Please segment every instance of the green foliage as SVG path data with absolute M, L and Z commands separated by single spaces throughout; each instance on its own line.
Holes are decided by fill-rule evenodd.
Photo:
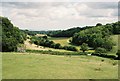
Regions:
M 113 45 L 114 45 L 111 38 L 110 39 L 110 34 L 111 34 L 108 28 L 106 28 L 103 26 L 96 26 L 98 27 L 93 27 L 79 32 L 79 33 L 74 34 L 74 36 L 72 38 L 71 43 L 78 45 L 82 45 L 83 43 L 87 43 L 88 45 L 89 46 L 94 48 L 95 50 L 98 46 L 99 47 L 105 48 L 108 52 L 109 51 L 111 50 Z
M 97 23 L 96 26 L 102 26 L 102 24 L 101 23 Z
M 96 26 L 92 26 L 80 27 L 71 28 L 66 30 L 62 30 L 52 31 L 33 31 L 25 30 L 21 30 L 23 31 L 29 35 L 34 36 L 37 34 L 47 34 L 48 36 L 57 37 L 72 37 L 74 34 L 79 32 L 83 30 L 89 29 L 93 27 L 103 26 L 104 28 L 109 30 L 110 32 L 110 34 L 120 34 L 120 30 L 119 25 L 120 27 L 120 21 L 113 23 L 109 24 L 109 23 L 105 25 L 100 24 L 102 23 L 97 23 Z
M 26 38 L 26 34 L 23 33 L 25 32 L 20 31 L 19 28 L 13 26 L 13 25 L 8 18 L 2 17 L 0 17 L 1 23 L 0 21 L 0 25 L 2 28 L 2 51 L 7 52 L 13 51 L 17 51 L 17 45 L 20 43 L 24 43 L 24 41 Z
M 73 46 L 64 46 L 63 48 L 67 50 L 73 51 L 77 51 L 77 49 Z
M 98 47 L 97 49 L 96 47 L 95 53 L 99 53 L 99 54 L 107 52 L 106 51 L 106 49 L 104 48 Z
M 59 49 L 61 45 L 62 44 L 56 43 L 54 46 L 55 49 Z
M 81 46 L 81 47 L 80 51 L 81 50 L 84 52 L 88 50 L 88 45 L 85 43 L 84 42 Z
M 113 34 L 120 34 L 120 21 L 117 22 L 112 24 L 113 28 Z
M 32 35 L 31 40 L 30 42 L 35 44 L 38 45 L 52 48 L 59 49 L 63 49 L 73 51 L 77 51 L 77 49 L 75 47 L 71 46 L 61 46 L 61 44 L 59 43 L 54 43 L 53 41 L 49 40 L 47 39 L 49 38 L 43 37 L 39 37 L 33 36 Z
M 118 52 L 116 54 L 118 59 L 120 60 L 120 50 L 118 50 Z
M 28 35 L 33 36 L 35 36 L 37 33 L 38 32 L 26 30 L 20 30 L 22 31 Z
M 47 39 L 47 36 L 43 36 L 44 39 Z
M 40 53 L 45 54 L 58 55 L 83 55 L 85 53 L 81 52 L 74 52 L 76 51 L 72 52 L 64 52 L 58 51 L 46 50 L 42 51 L 44 50 L 31 50 L 27 49 L 26 52 L 31 53 Z M 86 54 L 89 54 L 91 52 L 86 52 Z
M 59 31 L 52 32 L 47 35 L 49 35 L 53 37 L 69 37 L 73 36 L 73 34 L 78 32 L 82 29 L 78 27 L 76 28 L 72 28 L 67 30 Z
M 51 31 L 47 31 L 50 32 L 46 35 L 53 37 L 72 37 L 74 34 L 79 32 L 79 31 L 91 28 L 90 26 L 85 26 L 87 27 L 79 28 L 81 27 L 72 28 L 65 30 Z

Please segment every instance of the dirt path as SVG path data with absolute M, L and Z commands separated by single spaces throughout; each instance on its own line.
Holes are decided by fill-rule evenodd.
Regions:
M 67 52 L 66 50 L 59 49 L 47 48 L 49 47 L 38 46 L 34 44 L 30 44 L 29 40 L 30 42 L 30 39 L 27 39 L 24 43 L 26 47 L 26 49 L 37 50 L 49 50 L 56 51 Z M 68 53 L 69 52 L 71 51 L 68 51 Z

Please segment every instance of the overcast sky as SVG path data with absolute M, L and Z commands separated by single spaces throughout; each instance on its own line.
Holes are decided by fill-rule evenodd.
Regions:
M 0 15 L 4 16 L 9 18 L 13 24 L 21 29 L 25 29 L 40 30 L 53 30 L 66 29 L 74 27 L 82 27 L 92 25 L 96 25 L 96 23 L 101 23 L 103 24 L 110 23 L 118 21 L 118 3 L 116 2 L 3 2 L 1 7 L 0 8 L 1 10 L 2 8 L 2 12 L 0 12 Z

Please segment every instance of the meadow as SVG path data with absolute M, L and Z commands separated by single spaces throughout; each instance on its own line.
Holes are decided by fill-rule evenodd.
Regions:
M 2 57 L 3 67 L 2 65 L 3 70 L 2 75 L 3 79 L 117 79 L 118 77 L 118 61 L 94 56 L 73 56 L 55 55 L 44 54 L 36 53 L 22 53 L 10 52 L 8 53 L 2 53 Z
M 71 44 L 70 45 L 69 39 L 70 41 L 71 37 L 49 37 L 49 40 L 51 40 L 55 42 L 55 43 L 59 43 L 63 46 L 72 46 L 76 47 L 78 51 L 83 52 L 80 50 L 80 46 L 75 45 Z M 86 52 L 94 52 L 94 50 L 89 50 Z M 90 48 L 90 47 L 89 46 L 89 48 Z
M 76 55 L 67 55 L 67 56 L 63 54 L 64 55 L 56 55 L 47 53 L 47 54 L 40 52 L 42 53 L 36 53 L 32 52 L 28 53 L 23 53 L 9 52 L 7 53 L 3 53 L 2 55 L 3 61 L 2 59 L 3 65 L 3 70 L 2 75 L 3 79 L 117 79 L 118 77 L 118 62 L 119 61 L 110 59 L 94 56 Z M 29 41 L 31 40 L 27 39 L 25 42 L 26 49 L 33 50 L 37 50 L 62 52 L 60 54 L 64 52 L 69 52 L 67 53 L 73 52 L 67 50 L 50 48 L 48 47 L 38 46 L 34 44 L 30 44 Z M 62 38 L 49 37 L 49 40 L 51 40 L 55 42 L 55 43 L 59 43 L 63 46 L 67 45 L 71 46 L 75 46 L 78 49 L 80 49 L 80 46 L 76 46 L 69 43 L 69 38 L 66 37 Z M 108 52 L 108 54 L 115 55 L 116 51 L 117 53 L 118 45 L 118 35 L 112 35 L 111 37 L 115 43 L 116 44 L 110 52 Z M 86 52 L 94 52 L 94 50 L 89 50 Z M 37 36 L 42 36 L 38 34 Z M 79 52 L 81 52 L 80 50 Z
M 53 31 L 52 25 L 46 25 L 43 21 L 43 27 L 47 27 L 43 31 L 39 31 L 43 29 L 36 28 L 42 25 L 41 24 L 41 23 L 34 24 L 35 21 L 26 23 L 26 25 L 23 23 L 19 23 L 19 25 L 22 24 L 23 27 L 21 27 L 14 25 L 10 19 L 8 19 L 13 17 L 4 17 L 0 16 L 0 27 L 2 27 L 2 34 L 3 34 L 0 40 L 2 39 L 2 43 L 0 43 L 2 47 L 2 52 L 0 52 L 0 53 L 2 68 L 0 66 L 0 70 L 2 70 L 2 79 L 55 79 L 89 79 L 92 81 L 91 79 L 116 79 L 120 78 L 118 75 L 118 65 L 120 57 L 119 56 L 120 52 L 118 51 L 119 45 L 118 41 L 120 34 L 119 25 L 120 27 L 120 21 L 117 22 L 107 23 L 103 26 L 102 23 L 98 23 L 97 22 L 95 26 L 89 26 L 80 27 L 80 22 L 78 26 L 73 28 L 72 25 L 68 25 L 72 27 L 72 28 L 65 30 L 64 31 L 61 27 L 61 30 L 55 30 L 60 28 L 55 28 Z M 60 18 L 60 20 L 61 24 L 54 22 L 60 26 L 62 26 L 66 22 L 62 23 Z M 30 31 L 31 27 L 35 26 L 34 30 L 38 30 L 36 31 Z M 48 16 L 53 16 L 48 13 L 47 20 L 49 19 Z M 55 5 L 49 4 L 53 7 Z M 80 6 L 74 5 L 78 8 Z M 66 24 L 69 24 L 68 20 Z M 19 13 L 15 16 L 20 15 Z M 57 27 L 54 23 L 50 23 L 53 24 Z M 24 27 L 27 28 L 29 29 L 24 29 Z M 56 21 L 56 19 L 51 19 Z M 92 21 L 91 20 L 91 25 L 92 25 Z M 7 9 L 7 5 L 5 8 Z M 29 20 L 30 18 L 28 14 Z M 45 20 L 47 19 L 41 18 Z M 51 24 L 48 22 L 47 24 Z M 66 4 L 64 7 L 67 6 Z M 23 4 L 20 5 L 23 6 Z M 22 10 L 22 8 L 19 9 Z M 47 9 L 42 9 L 45 10 Z M 40 14 L 42 13 L 37 13 Z M 73 21 L 74 23 L 74 18 Z M 41 21 L 40 19 L 39 22 Z M 22 21 L 25 22 L 27 21 Z M 27 26 L 30 25 L 32 26 Z M 67 27 L 66 25 L 65 28 Z M 47 29 L 48 31 L 45 30 Z M 39 34 L 42 33 L 44 34 Z

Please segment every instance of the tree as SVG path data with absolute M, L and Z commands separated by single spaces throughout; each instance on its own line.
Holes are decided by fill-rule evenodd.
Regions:
M 110 28 L 103 25 L 101 26 L 97 26 L 87 29 L 83 30 L 78 33 L 74 34 L 74 35 L 71 40 L 71 43 L 78 45 L 82 45 L 83 43 L 87 43 L 88 45 L 89 46 L 94 48 L 95 49 L 99 47 L 104 48 L 108 51 L 110 51 L 112 49 L 113 45 L 114 45 L 112 40 L 110 36 L 111 35 L 110 31 L 111 33 L 112 29 L 111 30 L 112 26 L 109 30 L 108 28 Z
M 95 51 L 95 53 L 99 53 L 99 54 L 107 52 L 106 51 L 106 49 L 104 48 L 98 47 Z
M 64 46 L 63 49 L 73 51 L 77 51 L 76 47 L 72 46 Z
M 88 44 L 84 43 L 81 45 L 81 49 L 79 50 L 82 50 L 84 52 L 88 50 Z
M 2 51 L 4 52 L 8 52 L 17 51 L 17 48 L 19 44 L 23 44 L 25 39 L 26 39 L 26 34 L 19 29 L 19 28 L 14 26 L 9 19 L 4 17 L 0 17 L 0 27 L 2 27 Z
M 116 54 L 119 61 L 120 59 L 120 51 L 119 49 L 117 53 Z
M 54 47 L 55 49 L 59 49 L 61 45 L 58 43 L 56 43 Z
M 102 24 L 101 23 L 97 23 L 96 26 L 102 26 Z
M 45 39 L 49 38 L 47 36 L 43 36 L 44 40 Z

